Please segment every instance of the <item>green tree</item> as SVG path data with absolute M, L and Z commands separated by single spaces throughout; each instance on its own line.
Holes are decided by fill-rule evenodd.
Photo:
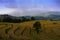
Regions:
M 37 21 L 37 23 L 36 21 L 33 25 L 33 29 L 34 27 L 38 35 L 39 31 L 40 28 L 41 30 L 41 23 Z
M 31 17 L 31 20 L 35 20 L 35 18 L 33 17 Z

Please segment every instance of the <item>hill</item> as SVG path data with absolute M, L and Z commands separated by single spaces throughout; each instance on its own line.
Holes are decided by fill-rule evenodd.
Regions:
M 13 16 L 6 14 L 2 15 L 0 15 L 0 22 L 9 22 L 16 23 L 21 22 L 21 18 Z
M 13 16 L 6 14 L 2 15 L 0 15 L 0 22 L 5 22 L 18 23 L 27 21 L 38 20 L 60 20 L 60 15 L 49 14 L 45 14 L 40 16 L 18 16 L 20 17 Z

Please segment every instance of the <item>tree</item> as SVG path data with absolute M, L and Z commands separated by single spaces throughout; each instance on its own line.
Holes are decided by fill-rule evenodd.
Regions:
M 31 17 L 31 20 L 35 20 L 35 18 L 33 17 Z
M 3 22 L 11 22 L 12 19 L 9 17 L 4 17 Z
M 38 35 L 39 31 L 40 28 L 41 30 L 41 23 L 37 21 L 37 23 L 36 21 L 33 25 L 33 29 L 34 27 Z

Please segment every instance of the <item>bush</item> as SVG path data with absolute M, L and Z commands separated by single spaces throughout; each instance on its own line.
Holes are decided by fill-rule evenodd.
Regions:
M 36 32 L 39 33 L 39 29 L 41 29 L 41 23 L 37 21 L 37 23 L 36 21 L 33 25 L 33 28 L 35 28 Z

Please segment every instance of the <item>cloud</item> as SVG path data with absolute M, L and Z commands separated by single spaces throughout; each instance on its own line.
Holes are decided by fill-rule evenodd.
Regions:
M 11 12 L 10 11 L 10 15 L 17 16 L 30 16 L 28 15 L 33 16 L 39 14 L 46 12 L 53 11 L 55 12 L 56 11 L 60 12 L 60 9 L 56 8 L 29 8 L 25 9 L 19 8 L 20 9 L 15 9 L 15 11 Z
M 7 8 L 0 8 L 0 14 L 8 14 L 14 11 L 15 11 L 15 9 Z
M 15 16 L 20 16 L 33 15 L 40 14 L 40 13 L 52 11 L 60 11 L 60 9 L 59 8 L 49 7 L 33 7 L 31 8 L 24 8 L 26 9 L 22 8 L 0 8 L 0 14 L 7 14 Z

